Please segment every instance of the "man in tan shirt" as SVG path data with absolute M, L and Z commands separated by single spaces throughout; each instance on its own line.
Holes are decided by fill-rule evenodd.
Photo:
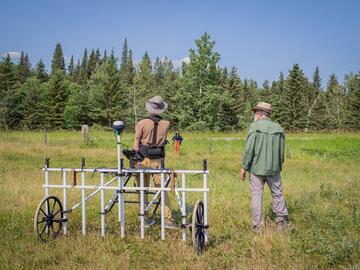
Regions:
M 167 108 L 167 104 L 160 96 L 156 96 L 150 99 L 149 99 L 145 106 L 147 111 L 150 112 L 151 116 L 141 120 L 136 124 L 135 131 L 135 140 L 133 149 L 140 152 L 144 156 L 144 160 L 137 163 L 136 168 L 148 168 L 157 169 L 161 167 L 161 164 L 165 157 L 165 144 L 168 131 L 170 126 L 170 122 L 161 118 L 159 114 L 163 113 Z M 165 227 L 170 228 L 174 228 L 171 212 L 168 193 L 166 191 L 165 196 Z M 159 174 L 153 176 L 155 187 L 161 187 L 161 178 Z M 144 185 L 149 187 L 150 178 L 150 174 L 145 174 L 144 179 Z M 146 221 L 146 227 L 153 225 L 155 221 L 153 218 L 148 217 Z M 138 174 L 137 179 L 138 185 L 140 181 L 140 177 Z M 147 202 L 147 194 L 145 194 L 145 202 Z

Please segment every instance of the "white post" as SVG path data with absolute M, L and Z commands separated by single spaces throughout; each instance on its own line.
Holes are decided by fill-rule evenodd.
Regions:
M 82 188 L 82 234 L 85 235 L 86 235 L 86 200 L 85 177 L 85 171 L 83 171 L 81 172 Z
M 186 178 L 185 174 L 182 174 L 182 187 L 183 191 L 182 192 L 182 226 L 183 224 L 182 233 L 182 240 L 185 241 L 186 241 L 186 227 L 185 229 L 186 223 L 186 194 L 185 190 L 186 186 Z
M 104 173 L 101 173 L 100 183 L 101 189 L 101 236 L 104 237 L 105 237 L 105 212 L 104 189 Z
M 121 137 L 120 135 L 116 135 L 117 139 L 117 143 L 118 169 L 118 187 L 119 191 L 118 200 L 118 212 L 120 227 L 120 234 L 121 238 L 125 238 L 125 222 L 124 203 L 124 184 L 123 177 L 121 177 L 122 168 L 121 155 Z
M 47 170 L 48 168 L 48 161 L 46 161 L 45 166 L 45 186 L 48 186 L 49 182 L 49 171 Z M 48 197 L 49 195 L 49 188 L 47 187 L 45 187 L 45 197 Z
M 49 173 L 48 169 L 49 165 L 49 158 L 46 158 L 45 161 L 45 186 L 46 184 L 45 191 L 45 197 L 48 197 L 49 195 L 49 188 L 47 187 L 49 183 Z M 46 211 L 46 215 L 49 215 L 49 211 L 48 204 L 46 204 L 45 211 Z M 45 230 L 46 232 L 46 234 L 48 234 L 49 228 L 47 225 Z
M 165 201 L 164 178 L 164 174 L 165 173 L 161 172 L 161 240 L 165 240 Z
M 68 215 L 67 214 L 67 187 L 66 189 L 67 181 L 67 172 L 65 171 L 63 171 L 63 186 L 64 184 L 63 193 L 63 204 L 64 218 L 66 219 Z M 68 234 L 67 233 L 68 226 L 68 222 L 66 220 L 63 224 L 64 228 L 64 235 Z
M 145 221 L 144 200 L 144 172 L 140 173 L 140 189 L 141 187 L 140 194 L 140 223 L 141 235 L 141 239 L 144 239 L 144 234 L 145 230 L 144 225 L 145 227 Z
M 118 192 L 117 190 L 118 194 L 118 219 L 120 226 L 121 229 L 122 219 L 122 213 L 121 202 L 122 198 L 121 193 L 122 192 L 121 189 L 121 180 L 119 175 L 118 178 Z
M 208 226 L 208 200 L 207 183 L 207 175 L 204 171 L 203 178 L 203 187 L 205 191 L 204 192 L 204 225 Z M 205 243 L 209 242 L 208 241 L 208 229 L 205 229 Z

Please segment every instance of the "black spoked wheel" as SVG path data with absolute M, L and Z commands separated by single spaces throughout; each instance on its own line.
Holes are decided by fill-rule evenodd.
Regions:
M 65 222 L 62 204 L 58 198 L 54 196 L 50 196 L 43 199 L 39 204 L 35 213 L 34 220 L 34 230 L 38 237 L 41 241 L 45 242 L 50 239 L 55 238 L 59 236 L 62 228 L 62 223 Z
M 192 219 L 191 229 L 192 233 L 192 243 L 195 250 L 200 254 L 204 251 L 205 247 L 205 231 L 206 227 L 204 223 L 204 206 L 202 201 L 198 200 L 195 205 L 193 210 Z

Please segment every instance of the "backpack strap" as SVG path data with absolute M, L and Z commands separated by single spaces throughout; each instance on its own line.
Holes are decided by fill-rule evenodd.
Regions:
M 154 122 L 153 136 L 152 139 L 151 147 L 156 147 L 157 134 L 159 123 L 162 119 L 160 116 L 152 116 L 146 117 Z

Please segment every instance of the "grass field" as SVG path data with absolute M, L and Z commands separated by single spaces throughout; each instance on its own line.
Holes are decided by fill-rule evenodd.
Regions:
M 81 236 L 81 209 L 71 213 L 69 220 L 69 235 L 45 244 L 39 243 L 33 231 L 33 216 L 37 205 L 44 196 L 42 167 L 45 155 L 51 157 L 50 165 L 55 167 L 79 167 L 81 156 L 87 157 L 87 167 L 116 167 L 116 149 L 113 133 L 102 131 L 93 132 L 89 143 L 85 145 L 79 132 L 57 131 L 48 134 L 48 142 L 45 146 L 43 133 L 25 132 L 0 133 L 0 269 L 50 269 L 54 268 L 77 269 L 125 269 L 129 268 L 202 269 L 360 269 L 360 134 L 353 133 L 337 134 L 288 134 L 286 138 L 286 160 L 282 176 L 286 201 L 294 228 L 284 233 L 278 233 L 274 228 L 274 215 L 271 210 L 271 198 L 267 187 L 265 192 L 264 209 L 267 219 L 267 229 L 263 235 L 254 235 L 251 230 L 250 201 L 248 181 L 242 182 L 239 176 L 245 134 L 201 133 L 185 133 L 182 155 L 176 159 L 170 144 L 165 166 L 180 169 L 201 168 L 202 159 L 208 159 L 210 173 L 209 184 L 211 191 L 209 195 L 209 244 L 205 253 L 199 257 L 193 250 L 190 241 L 181 242 L 181 230 L 167 231 L 165 242 L 160 240 L 160 226 L 146 230 L 146 240 L 139 240 L 139 226 L 136 205 L 127 206 L 126 240 L 119 237 L 116 210 L 107 216 L 107 235 L 105 239 L 100 238 L 100 198 L 95 196 L 88 204 L 88 237 Z M 181 218 L 176 204 L 175 197 L 171 197 L 176 222 Z M 80 191 L 70 191 L 71 204 L 78 202 Z M 201 175 L 189 179 L 192 186 L 201 185 Z M 193 204 L 202 195 L 188 194 L 189 204 Z M 124 144 L 131 144 L 133 134 L 125 134 Z M 51 179 L 52 183 L 60 182 L 60 173 Z M 62 195 L 61 190 L 51 190 L 51 194 Z M 237 140 L 227 140 L 223 138 L 237 138 Z M 207 138 L 222 138 L 212 140 Z

